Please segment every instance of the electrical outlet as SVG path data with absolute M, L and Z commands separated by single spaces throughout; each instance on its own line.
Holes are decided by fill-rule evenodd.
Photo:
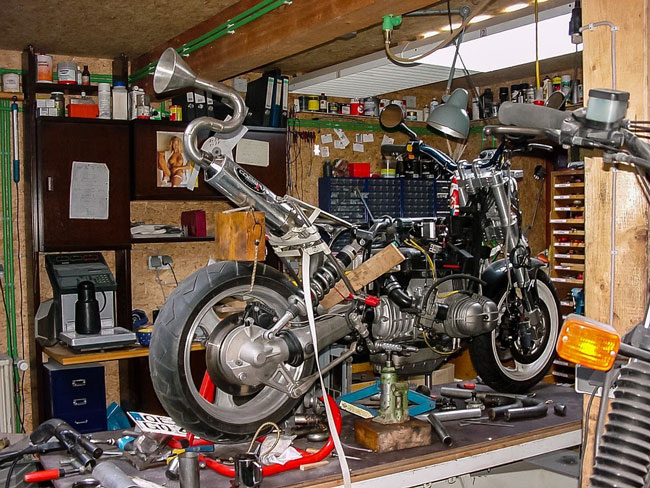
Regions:
M 173 265 L 173 261 L 170 255 L 152 255 L 148 257 L 148 268 L 151 270 L 161 270 L 170 269 L 170 265 Z

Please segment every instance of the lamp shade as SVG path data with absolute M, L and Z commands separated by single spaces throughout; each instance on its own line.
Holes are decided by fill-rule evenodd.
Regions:
M 466 109 L 469 99 L 468 92 L 464 89 L 458 87 L 444 103 L 437 106 L 430 114 L 427 123 L 429 126 L 443 133 L 456 138 L 465 139 L 468 137 L 470 124 L 468 115 Z

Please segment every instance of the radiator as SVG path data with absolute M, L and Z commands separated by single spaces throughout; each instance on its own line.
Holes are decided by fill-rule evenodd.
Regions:
M 11 358 L 6 355 L 0 354 L 0 432 L 8 433 L 15 432 L 15 428 L 13 384 L 13 362 Z

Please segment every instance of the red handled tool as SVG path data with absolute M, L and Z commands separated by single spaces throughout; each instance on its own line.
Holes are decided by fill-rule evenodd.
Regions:
M 38 483 L 55 480 L 71 475 L 80 473 L 80 469 L 65 470 L 63 469 L 51 469 L 49 470 L 43 470 L 30 473 L 24 475 L 24 481 L 27 483 Z

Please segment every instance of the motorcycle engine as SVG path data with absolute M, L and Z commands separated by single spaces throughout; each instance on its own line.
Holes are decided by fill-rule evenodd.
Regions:
M 498 309 L 496 304 L 487 297 L 473 293 L 459 291 L 446 296 L 440 300 L 430 300 L 426 305 L 425 313 L 420 317 L 419 326 L 430 329 L 437 333 L 443 333 L 451 337 L 462 338 L 477 336 L 494 330 L 498 324 Z
M 403 312 L 400 307 L 384 295 L 380 297 L 380 303 L 375 309 L 372 324 L 372 334 L 373 338 L 383 341 L 398 342 L 405 342 L 415 340 L 419 334 L 416 328 L 416 316 L 412 313 Z M 412 279 L 407 289 L 409 294 L 414 298 L 414 303 L 418 304 L 422 302 L 422 298 L 426 291 L 425 280 L 421 279 Z

